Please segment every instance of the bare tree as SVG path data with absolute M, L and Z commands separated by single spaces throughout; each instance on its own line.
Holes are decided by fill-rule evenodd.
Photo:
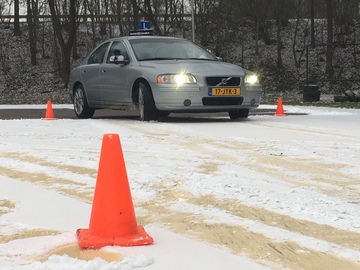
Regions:
M 326 4 L 327 22 L 327 40 L 326 59 L 326 74 L 330 77 L 332 77 L 334 71 L 333 70 L 333 4 L 332 0 L 326 0 Z
M 31 64 L 34 66 L 38 64 L 36 55 L 37 53 L 37 21 L 36 16 L 38 13 L 38 4 L 37 0 L 27 0 L 27 19 L 29 31 L 30 52 L 31 60 Z
M 61 23 L 60 16 L 59 7 L 55 5 L 55 0 L 48 0 L 50 10 L 52 19 L 53 29 L 59 43 L 62 54 L 61 61 L 61 77 L 65 84 L 68 82 L 71 65 L 70 67 L 71 59 L 71 51 L 74 45 L 76 34 L 77 25 L 76 22 L 76 17 L 77 13 L 76 6 L 76 0 L 69 0 L 69 5 L 68 12 L 70 19 L 69 24 L 68 39 L 66 43 L 63 36 L 63 29 Z
M 315 44 L 315 0 L 309 0 L 310 2 L 310 27 L 311 45 L 314 46 Z
M 294 31 L 292 47 L 292 51 L 294 59 L 295 66 L 298 68 L 300 67 L 301 59 L 305 51 L 305 34 L 303 35 L 303 39 L 302 50 L 300 50 L 300 54 L 298 58 L 297 51 L 298 53 L 297 46 L 297 42 L 299 31 L 299 27 L 301 11 L 301 7 L 303 6 L 304 2 L 304 0 L 295 0 L 290 4 L 292 5 L 292 9 L 295 11 L 296 15 L 295 27 Z
M 122 22 L 121 9 L 122 2 L 121 0 L 117 0 L 116 3 L 116 7 L 117 21 L 121 37 L 122 36 L 124 35 L 124 31 Z
M 99 8 L 100 14 L 104 14 L 105 16 L 106 17 L 101 20 L 100 21 L 100 35 L 105 36 L 107 33 L 107 25 L 106 20 L 110 21 L 109 16 L 109 10 L 108 1 L 98 1 L 99 5 Z M 111 37 L 111 25 L 109 22 L 109 27 L 110 35 Z M 100 6 L 100 3 L 104 4 Z
M 195 16 L 195 28 L 197 33 L 197 38 L 202 46 L 208 46 L 208 44 L 213 38 L 213 29 L 215 28 L 216 22 L 215 23 L 216 18 L 220 16 L 219 20 L 221 20 L 221 14 L 216 13 L 218 1 L 212 0 L 194 0 L 196 18 Z
M 345 37 L 349 35 L 351 31 L 351 27 L 354 26 L 354 21 L 357 15 L 358 16 L 359 0 L 347 0 L 345 5 L 343 0 L 335 0 L 333 10 L 334 29 L 337 40 L 334 42 L 341 43 L 346 43 Z
M 287 0 L 274 0 L 274 5 L 272 6 L 273 10 L 273 15 L 277 22 L 277 68 L 280 69 L 284 69 L 282 57 L 282 53 L 281 52 L 283 48 L 283 44 L 281 35 L 282 27 L 287 25 L 288 18 L 291 8 L 290 10 L 289 1 Z
M 259 56 L 259 42 L 262 33 L 265 28 L 265 23 L 269 15 L 269 8 L 274 4 L 274 0 L 271 1 L 267 0 L 237 0 L 233 5 L 233 9 L 238 13 L 247 18 L 252 24 L 252 29 L 255 41 L 255 53 Z
M 167 5 L 165 10 L 166 14 L 166 18 L 168 19 L 169 27 L 166 26 L 165 21 L 164 24 L 164 30 L 168 31 L 171 27 L 172 31 L 175 31 L 175 28 L 180 29 L 183 34 L 184 30 L 184 24 L 183 26 L 184 18 L 184 0 L 166 0 L 168 1 L 168 5 Z
M 165 34 L 167 31 L 167 25 L 169 18 L 169 1 L 167 0 L 165 0 L 164 7 L 164 14 L 163 27 Z
M 19 36 L 21 33 L 20 29 L 19 14 L 19 0 L 14 0 L 14 34 L 15 36 Z
M 150 0 L 144 0 L 144 4 L 143 6 L 137 5 L 137 10 L 141 11 L 141 12 L 144 16 L 146 20 L 150 21 L 153 27 L 154 27 L 154 31 L 156 35 L 163 35 L 163 34 L 157 22 L 156 13 L 156 11 L 154 15 L 153 9 L 157 10 L 159 7 L 158 5 L 154 5 Z
M 139 25 L 140 21 L 139 14 L 139 8 L 136 0 L 131 0 L 132 9 L 133 21 L 133 29 L 137 29 Z
M 84 0 L 84 15 L 87 15 L 89 11 L 89 13 L 91 21 L 91 31 L 92 35 L 93 47 L 95 46 L 97 42 L 96 39 L 96 24 L 95 17 L 96 9 L 96 5 L 94 2 L 94 0 Z

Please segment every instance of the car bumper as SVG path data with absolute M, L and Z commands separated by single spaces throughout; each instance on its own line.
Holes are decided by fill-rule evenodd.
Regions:
M 201 111 L 205 112 L 218 111 L 226 111 L 240 109 L 254 109 L 259 106 L 261 97 L 262 90 L 260 85 L 246 87 L 242 84 L 241 91 L 241 95 L 237 96 L 209 96 L 208 91 L 208 87 L 189 86 L 185 87 L 174 88 L 170 86 L 160 86 L 157 84 L 151 86 L 154 98 L 155 104 L 158 110 L 164 111 L 181 112 L 192 112 Z

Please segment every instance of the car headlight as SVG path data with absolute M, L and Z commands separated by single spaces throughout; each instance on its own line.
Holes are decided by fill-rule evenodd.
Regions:
M 250 84 L 254 84 L 259 83 L 259 80 L 257 75 L 253 74 L 249 74 L 245 76 L 245 83 Z
M 195 84 L 196 82 L 196 80 L 194 76 L 190 74 L 163 74 L 157 76 L 157 83 L 162 84 L 173 84 L 177 85 L 190 84 Z

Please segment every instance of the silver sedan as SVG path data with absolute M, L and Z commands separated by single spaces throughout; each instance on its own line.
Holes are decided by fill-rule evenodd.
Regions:
M 208 51 L 188 40 L 170 37 L 140 36 L 127 36 L 129 37 L 114 38 L 103 42 L 88 55 L 79 66 L 73 69 L 70 75 L 68 90 L 74 105 L 75 114 L 80 118 L 91 118 L 97 109 L 121 109 L 138 108 L 141 121 L 156 120 L 160 117 L 164 117 L 173 112 L 185 112 L 189 113 L 206 112 L 228 112 L 231 119 L 243 118 L 248 117 L 249 111 L 259 106 L 262 89 L 256 74 L 233 64 L 223 62 Z

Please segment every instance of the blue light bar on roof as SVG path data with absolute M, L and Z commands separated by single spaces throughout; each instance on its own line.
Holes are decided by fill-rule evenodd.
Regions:
M 149 21 L 141 20 L 140 22 L 139 29 L 137 30 L 130 30 L 130 36 L 142 36 L 153 35 L 153 29 L 150 29 L 150 23 Z
M 140 23 L 139 30 L 150 29 L 150 23 L 149 21 L 141 20 Z
M 130 30 L 130 36 L 149 36 L 153 35 L 153 29 L 146 29 L 140 30 L 141 29 L 137 30 Z

